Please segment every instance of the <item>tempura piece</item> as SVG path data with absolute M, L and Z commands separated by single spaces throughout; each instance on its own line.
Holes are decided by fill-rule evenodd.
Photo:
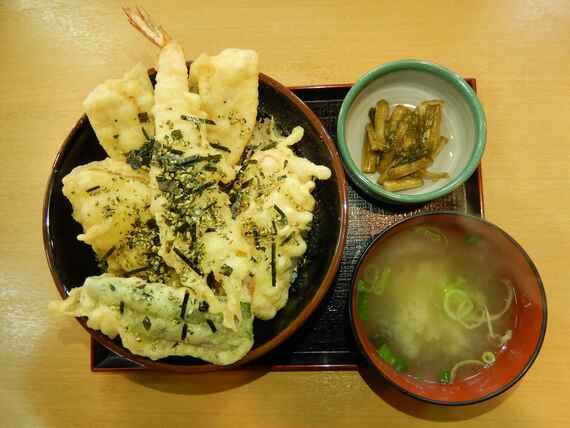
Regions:
M 63 193 L 69 200 L 73 207 L 73 218 L 83 226 L 83 233 L 79 235 L 78 239 L 92 246 L 97 255 L 101 257 L 119 244 L 131 230 L 140 213 L 145 213 L 145 208 L 149 206 L 152 194 L 148 179 L 148 174 L 134 170 L 124 162 L 111 159 L 106 159 L 77 167 L 63 179 Z
M 261 319 L 271 319 L 287 302 L 289 289 L 297 268 L 298 260 L 306 251 L 305 233 L 310 229 L 315 205 L 315 200 L 311 193 L 315 186 L 316 179 L 324 180 L 331 176 L 331 172 L 328 168 L 314 164 L 308 160 L 295 155 L 290 146 L 301 140 L 303 133 L 302 128 L 296 126 L 286 138 L 277 134 L 272 121 L 267 120 L 256 125 L 251 145 L 259 148 L 253 151 L 249 161 L 230 195 L 233 201 L 232 212 L 241 226 L 243 235 L 249 242 L 252 248 L 249 266 L 251 277 L 247 279 L 252 292 L 252 309 L 255 316 Z M 267 134 L 271 136 L 271 141 L 260 146 L 260 142 L 264 142 Z
M 223 326 L 221 316 L 212 314 L 196 296 L 191 289 L 184 287 L 170 287 L 163 284 L 148 283 L 138 278 L 120 278 L 106 275 L 95 277 L 88 277 L 82 287 L 72 289 L 66 301 L 51 303 L 51 309 L 62 314 L 88 318 L 87 325 L 91 328 L 98 330 L 113 340 L 119 334 L 123 345 L 133 353 L 155 360 L 169 356 L 193 356 L 215 364 L 227 365 L 239 361 L 253 346 L 253 318 L 249 303 L 241 303 L 241 321 L 234 331 Z
M 215 56 L 200 55 L 192 64 L 190 70 L 190 84 L 197 89 L 202 101 L 202 107 L 213 122 L 208 128 L 208 141 L 232 166 L 237 164 L 245 147 L 251 136 L 256 121 L 258 102 L 258 57 L 256 52 L 251 50 L 227 49 Z
M 140 147 L 154 135 L 154 121 L 152 109 L 154 102 L 153 88 L 147 72 L 142 64 L 138 64 L 121 79 L 115 79 L 109 80 L 95 88 L 84 101 L 84 109 L 101 145 L 112 159 L 124 160 L 129 152 Z

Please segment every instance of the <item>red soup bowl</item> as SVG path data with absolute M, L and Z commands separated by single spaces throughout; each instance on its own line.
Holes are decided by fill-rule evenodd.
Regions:
M 545 293 L 541 279 L 535 266 L 525 251 L 516 241 L 500 228 L 480 218 L 457 213 L 445 212 L 424 214 L 408 218 L 392 226 L 374 238 L 362 255 L 353 276 L 350 301 L 350 316 L 352 328 L 357 342 L 361 350 L 375 370 L 389 382 L 406 394 L 419 400 L 435 404 L 452 406 L 474 404 L 497 396 L 507 390 L 522 378 L 536 360 L 545 336 L 547 321 L 547 306 Z M 380 356 L 379 351 L 369 338 L 357 304 L 357 283 L 363 276 L 363 272 L 367 262 L 382 252 L 387 243 L 397 241 L 401 234 L 419 226 L 435 227 L 450 233 L 461 233 L 465 236 L 477 236 L 476 242 L 469 251 L 480 252 L 491 251 L 500 276 L 509 280 L 514 288 L 515 297 L 513 301 L 514 320 L 512 330 L 512 338 L 497 354 L 495 363 L 481 370 L 476 375 L 448 384 L 418 379 L 402 371 L 398 371 L 390 365 Z M 382 316 L 370 313 L 367 317 Z

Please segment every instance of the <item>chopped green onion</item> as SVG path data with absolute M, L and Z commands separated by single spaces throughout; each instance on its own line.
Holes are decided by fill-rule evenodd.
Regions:
M 490 365 L 496 362 L 496 358 L 493 352 L 487 351 L 482 354 L 482 360 L 486 365 Z
M 391 279 L 392 272 L 390 267 L 386 267 L 380 274 L 379 271 L 376 267 L 371 266 L 364 274 L 365 279 L 358 280 L 357 286 L 358 290 L 374 294 L 380 297 L 389 283 Z
M 368 294 L 364 292 L 357 292 L 357 311 L 360 319 L 364 321 L 368 321 Z
M 396 371 L 400 373 L 408 370 L 408 366 L 407 362 L 404 359 L 397 357 L 394 365 L 393 366 Z
M 444 313 L 450 318 L 456 321 L 462 321 L 473 311 L 475 306 L 472 300 L 466 292 L 457 288 L 452 288 L 445 291 L 443 303 Z
M 380 357 L 386 362 L 390 365 L 393 366 L 395 365 L 397 360 L 396 357 L 392 352 L 390 348 L 387 344 L 383 344 L 377 351 Z
M 445 370 L 441 371 L 439 378 L 440 383 L 447 384 L 451 383 L 450 371 L 448 370 Z
M 368 292 L 371 287 L 367 282 L 361 279 L 357 281 L 357 290 L 363 292 Z

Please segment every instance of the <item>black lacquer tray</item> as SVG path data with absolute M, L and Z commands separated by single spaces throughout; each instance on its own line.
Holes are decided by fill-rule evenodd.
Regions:
M 266 367 L 272 370 L 311 370 L 354 369 L 365 362 L 358 350 L 354 341 L 348 318 L 348 301 L 351 275 L 360 255 L 372 238 L 389 225 L 408 216 L 422 212 L 445 210 L 462 212 L 483 216 L 483 208 L 481 166 L 475 172 L 464 185 L 445 197 L 417 206 L 398 207 L 378 204 L 356 191 L 349 182 L 349 227 L 345 250 L 337 277 L 328 294 L 319 307 L 300 330 L 278 348 L 249 365 L 238 368 Z M 336 141 L 336 121 L 342 101 L 351 86 L 350 84 L 292 87 L 293 92 L 307 104 L 321 120 L 332 138 Z M 92 371 L 145 370 L 145 368 L 127 359 L 117 355 L 92 339 L 91 346 L 91 367 Z M 475 79 L 465 79 L 471 86 L 476 89 Z

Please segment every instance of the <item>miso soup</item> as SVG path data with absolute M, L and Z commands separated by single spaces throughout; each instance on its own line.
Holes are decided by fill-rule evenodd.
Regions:
M 380 357 L 397 370 L 427 381 L 451 383 L 476 375 L 479 371 L 493 364 L 511 338 L 514 321 L 515 291 L 509 279 L 501 276 L 496 250 L 480 236 L 453 229 L 418 226 L 397 235 L 397 239 L 389 238 L 374 255 L 370 253 L 357 278 L 357 315 L 364 325 L 367 336 L 374 345 Z

